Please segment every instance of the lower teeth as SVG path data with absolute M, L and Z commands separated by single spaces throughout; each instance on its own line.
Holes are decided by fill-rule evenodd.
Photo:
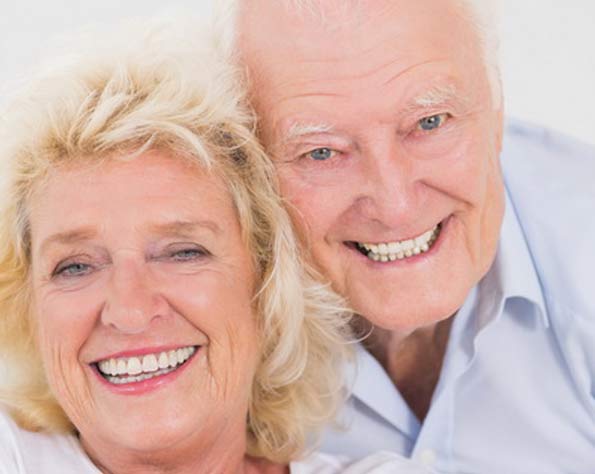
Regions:
M 159 370 L 154 372 L 148 373 L 143 373 L 138 375 L 132 376 L 111 376 L 102 374 L 107 381 L 113 384 L 124 384 L 144 381 L 152 378 L 170 373 L 180 367 L 180 365 L 177 366 Z

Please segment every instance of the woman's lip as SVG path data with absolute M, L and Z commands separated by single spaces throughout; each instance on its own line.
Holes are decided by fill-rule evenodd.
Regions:
M 110 392 L 121 395 L 143 395 L 152 392 L 175 381 L 194 361 L 197 355 L 202 353 L 200 345 L 195 352 L 181 365 L 173 371 L 163 375 L 158 376 L 138 382 L 134 382 L 122 384 L 114 384 L 109 382 L 100 372 L 96 364 L 90 366 L 95 375 L 103 386 L 107 388 Z
M 205 344 L 197 344 L 189 343 L 187 344 L 177 344 L 148 347 L 126 350 L 104 356 L 97 358 L 90 362 L 90 364 L 95 364 L 101 361 L 110 359 L 125 358 L 143 356 L 149 354 L 157 354 L 161 352 L 166 352 L 186 347 L 199 347 Z

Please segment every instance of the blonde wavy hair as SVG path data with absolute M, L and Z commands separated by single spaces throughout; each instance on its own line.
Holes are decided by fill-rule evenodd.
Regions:
M 253 135 L 253 115 L 245 108 L 241 79 L 226 57 L 227 48 L 215 24 L 200 27 L 190 25 L 200 33 L 192 33 L 180 23 L 159 26 L 125 25 L 122 35 L 90 36 L 95 45 L 80 55 L 73 55 L 37 79 L 3 116 L 0 126 L 0 165 L 4 181 L 0 219 L 0 352 L 12 376 L 0 388 L 0 400 L 24 429 L 74 433 L 75 429 L 49 390 L 36 344 L 30 284 L 30 244 L 28 212 L 29 198 L 49 172 L 65 165 L 89 166 L 115 156 L 138 155 L 149 149 L 165 150 L 176 159 L 189 160 L 223 177 L 232 195 L 246 244 L 253 256 L 259 280 L 254 302 L 261 332 L 261 361 L 254 381 L 248 416 L 248 454 L 284 463 L 302 454 L 307 439 L 331 418 L 342 396 L 341 364 L 348 351 L 348 318 L 342 301 L 316 280 L 312 270 L 302 265 L 290 222 L 277 196 L 272 167 Z

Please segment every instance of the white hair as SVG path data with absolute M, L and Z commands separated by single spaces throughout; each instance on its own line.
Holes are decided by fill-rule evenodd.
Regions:
M 502 102 L 502 87 L 500 71 L 498 26 L 499 12 L 497 0 L 458 0 L 468 8 L 471 15 L 471 22 L 478 35 L 488 78 L 492 91 L 493 102 L 495 106 L 500 107 Z
M 498 7 L 498 0 L 456 0 L 463 8 L 464 12 L 478 36 L 488 78 L 492 91 L 493 102 L 496 107 L 500 107 L 502 100 L 502 92 L 499 63 Z M 325 0 L 281 0 L 289 11 L 316 15 L 324 17 L 324 7 Z M 220 0 L 226 13 L 228 33 L 226 36 L 230 38 L 227 45 L 234 45 L 234 40 L 236 35 L 234 18 L 239 5 L 245 0 Z M 353 8 L 362 0 L 351 0 L 342 2 L 342 9 Z

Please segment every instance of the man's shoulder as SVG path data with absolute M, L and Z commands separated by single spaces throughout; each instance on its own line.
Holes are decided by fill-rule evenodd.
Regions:
M 592 243 L 595 237 L 595 147 L 585 144 L 556 132 L 515 121 L 508 121 L 501 160 L 506 186 L 545 292 L 550 308 L 555 307 L 574 313 L 593 316 L 595 309 L 595 300 L 592 290 L 591 275 L 595 262 L 595 254 L 592 250 Z
M 522 192 L 529 199 L 533 196 L 549 199 L 560 199 L 562 191 L 572 191 L 570 198 L 582 192 L 590 196 L 595 196 L 593 181 L 595 174 L 595 146 L 587 144 L 550 129 L 512 119 L 507 121 L 501 159 L 507 186 L 516 187 L 512 191 Z

